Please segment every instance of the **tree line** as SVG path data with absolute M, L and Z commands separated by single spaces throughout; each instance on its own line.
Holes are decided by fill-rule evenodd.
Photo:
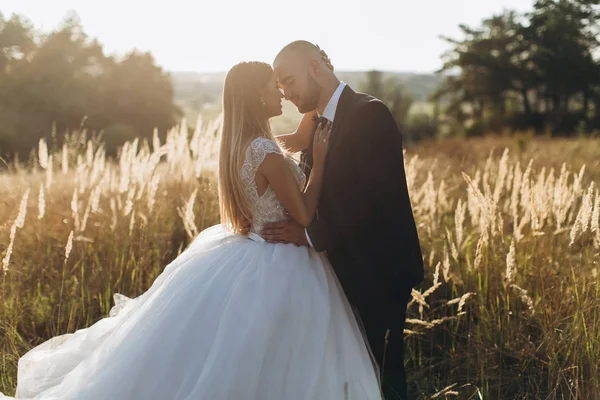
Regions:
M 444 134 L 475 136 L 490 132 L 525 130 L 565 135 L 584 134 L 600 130 L 600 0 L 536 0 L 532 11 L 523 14 L 508 10 L 486 19 L 476 28 L 460 24 L 461 38 L 442 38 L 450 44 L 450 50 L 442 55 L 443 66 L 438 72 L 443 78 L 442 83 L 430 99 L 429 107 L 415 111 L 415 99 L 397 78 L 377 71 L 369 71 L 359 88 L 380 98 L 387 103 L 408 140 L 412 141 Z M 83 128 L 100 134 L 109 154 L 115 154 L 117 146 L 135 137 L 150 137 L 155 127 L 162 135 L 182 117 L 182 111 L 176 104 L 171 76 L 156 64 L 151 54 L 134 50 L 122 57 L 106 55 L 101 44 L 86 35 L 77 16 L 72 14 L 55 30 L 49 33 L 38 33 L 26 18 L 16 15 L 6 18 L 0 13 L 0 158 L 27 157 L 43 136 L 51 146 L 61 146 L 69 131 Z
M 478 135 L 491 131 L 532 129 L 536 131 L 562 135 L 590 133 L 600 128 L 600 63 L 597 57 L 600 49 L 600 0 L 537 0 L 531 12 L 520 14 L 514 11 L 507 11 L 484 20 L 479 27 L 460 26 L 463 38 L 459 39 L 444 38 L 452 47 L 443 57 L 444 65 L 440 71 L 448 76 L 432 98 L 436 101 L 441 99 L 448 103 L 444 113 L 457 129 L 468 135 Z
M 430 98 L 428 109 L 415 110 L 411 108 L 415 103 L 409 89 L 396 78 L 375 70 L 367 73 L 360 89 L 383 100 L 391 110 L 406 139 L 413 142 L 442 135 L 478 136 L 488 133 L 513 132 L 527 130 L 554 135 L 570 136 L 578 134 L 590 134 L 600 130 L 600 22 L 600 0 L 537 0 L 531 12 L 523 13 L 507 10 L 484 20 L 478 27 L 460 26 L 462 39 L 442 37 L 451 47 L 442 57 L 443 66 L 437 73 L 444 79 Z
M 70 130 L 84 129 L 101 134 L 109 153 L 114 154 L 117 146 L 137 136 L 146 137 L 151 136 L 155 127 L 162 134 L 175 124 L 181 113 L 175 102 L 171 77 L 156 64 L 151 54 L 134 50 L 120 58 L 106 55 L 101 44 L 86 35 L 77 16 L 69 15 L 58 29 L 46 34 L 37 32 L 29 21 L 23 17 L 16 15 L 6 18 L 0 12 L 0 156 L 11 158 L 15 156 L 27 157 L 42 137 L 46 137 L 51 146 L 61 146 Z

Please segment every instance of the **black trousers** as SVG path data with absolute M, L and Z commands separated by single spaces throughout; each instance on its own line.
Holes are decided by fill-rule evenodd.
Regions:
M 406 310 L 410 297 L 410 290 L 405 290 L 398 301 L 394 301 L 393 315 L 383 315 L 385 308 L 381 307 L 370 307 L 356 310 L 360 313 L 360 321 L 365 332 L 370 348 L 382 374 L 382 389 L 385 400 L 408 400 L 407 387 L 404 360 L 404 330 L 406 315 Z

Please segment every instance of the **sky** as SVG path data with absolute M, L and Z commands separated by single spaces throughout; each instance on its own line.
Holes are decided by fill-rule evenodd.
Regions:
M 476 26 L 484 19 L 505 9 L 528 11 L 532 8 L 533 0 L 308 0 L 299 1 L 279 0 L 174 0 L 153 2 L 148 0 L 3 0 L 0 4 L 0 11 L 7 17 L 13 13 L 18 13 L 28 18 L 38 30 L 47 32 L 56 28 L 70 11 L 78 13 L 87 34 L 98 39 L 103 45 L 107 54 L 121 55 L 135 48 L 152 53 L 158 64 L 171 71 L 210 72 L 225 71 L 238 62 L 254 60 L 271 62 L 281 47 L 294 40 L 303 39 L 317 44 L 328 53 L 337 70 L 383 70 L 428 73 L 441 67 L 440 55 L 449 47 L 439 35 L 460 38 L 459 24 Z

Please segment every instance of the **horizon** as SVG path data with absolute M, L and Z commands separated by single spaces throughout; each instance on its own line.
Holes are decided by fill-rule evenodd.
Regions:
M 167 6 L 145 3 L 140 0 L 125 2 L 110 0 L 99 3 L 86 0 L 57 0 L 52 3 L 38 0 L 9 0 L 12 4 L 0 6 L 0 10 L 7 18 L 14 13 L 27 17 L 37 31 L 48 32 L 57 28 L 72 11 L 78 15 L 85 33 L 102 44 L 106 54 L 121 56 L 134 49 L 151 52 L 157 63 L 171 73 L 216 73 L 225 72 L 238 62 L 248 60 L 271 62 L 277 51 L 292 40 L 305 39 L 317 44 L 327 52 L 338 71 L 361 72 L 376 70 L 400 73 L 433 74 L 442 67 L 441 55 L 450 47 L 439 36 L 460 38 L 459 24 L 478 26 L 482 20 L 507 9 L 525 12 L 532 8 L 534 0 L 494 0 L 483 2 L 476 0 L 461 0 L 451 3 L 441 0 L 425 0 L 419 3 L 406 4 L 384 0 L 351 0 L 344 2 L 321 3 L 317 0 L 305 0 L 302 7 L 280 4 L 275 0 L 260 0 L 251 4 L 241 0 L 202 4 L 190 4 L 182 0 L 172 0 Z M 314 22 L 315 9 L 320 14 L 336 17 Z

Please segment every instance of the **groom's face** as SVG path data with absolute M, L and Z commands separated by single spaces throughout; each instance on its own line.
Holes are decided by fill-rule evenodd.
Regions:
M 320 91 L 320 87 L 315 78 L 311 75 L 308 67 L 298 62 L 294 63 L 289 60 L 284 60 L 275 64 L 275 70 L 280 87 L 283 89 L 286 100 L 291 101 L 298 108 L 299 112 L 306 113 L 315 110 L 319 101 Z

